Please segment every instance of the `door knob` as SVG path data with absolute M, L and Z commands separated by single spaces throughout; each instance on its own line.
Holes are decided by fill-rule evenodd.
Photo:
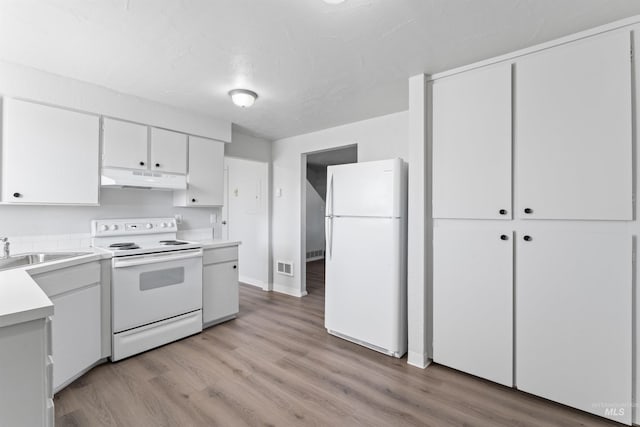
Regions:
M 504 234 L 503 233 L 500 237 L 500 239 L 504 241 L 508 240 L 508 236 Z
M 526 235 L 522 238 L 526 241 L 531 241 L 532 239 L 532 237 L 528 235 Z
M 524 213 L 529 214 L 533 213 L 533 209 L 529 208 L 525 208 L 524 211 Z
M 227 223 L 226 219 L 225 221 L 224 219 L 221 223 L 222 225 L 226 225 Z
M 233 269 L 237 269 L 237 265 L 235 265 L 234 264 Z

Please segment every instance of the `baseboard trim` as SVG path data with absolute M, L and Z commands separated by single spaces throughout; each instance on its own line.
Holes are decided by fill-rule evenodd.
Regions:
M 253 286 L 258 287 L 264 290 L 268 290 L 268 284 L 260 280 L 248 277 L 243 276 L 239 276 L 239 282 L 249 285 Z
M 407 363 L 412 366 L 424 369 L 430 365 L 432 361 L 431 361 L 426 353 L 420 353 L 409 351 L 408 356 Z
M 296 297 L 302 297 L 307 295 L 306 289 L 303 293 L 298 288 L 292 288 L 288 286 L 276 283 L 275 284 L 274 282 L 272 291 L 276 292 Z

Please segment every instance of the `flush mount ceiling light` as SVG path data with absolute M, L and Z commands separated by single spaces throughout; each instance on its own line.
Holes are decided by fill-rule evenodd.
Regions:
M 258 96 L 255 92 L 245 89 L 235 89 L 228 92 L 232 100 L 235 105 L 244 108 L 249 107 L 253 105 Z

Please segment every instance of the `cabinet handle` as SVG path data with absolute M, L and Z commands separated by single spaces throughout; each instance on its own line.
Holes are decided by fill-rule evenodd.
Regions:
M 159 168 L 161 166 L 159 165 L 161 164 L 157 163 L 156 162 L 155 167 Z
M 21 193 L 17 192 L 15 192 L 14 194 L 13 192 L 13 197 L 16 198 L 20 198 L 22 196 Z
M 508 240 L 508 236 L 504 234 L 503 233 L 500 237 L 500 239 L 504 241 Z
M 526 241 L 531 241 L 532 239 L 532 237 L 528 235 L 526 235 L 522 238 Z
M 193 198 L 190 200 L 194 203 L 197 201 L 195 200 L 197 199 Z
M 237 265 L 235 265 L 234 264 L 233 269 L 237 269 Z
M 533 209 L 529 208 L 525 208 L 524 211 L 524 213 L 529 214 L 533 213 Z
M 505 215 L 507 214 L 507 210 L 503 209 L 500 209 L 499 212 L 500 215 Z
M 141 161 L 139 162 L 140 166 L 144 166 L 145 164 L 145 162 L 143 161 Z

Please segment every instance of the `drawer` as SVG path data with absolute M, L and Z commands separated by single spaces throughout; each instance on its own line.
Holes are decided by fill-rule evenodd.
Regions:
M 45 293 L 47 296 L 51 297 L 80 288 L 101 282 L 101 267 L 99 262 L 95 261 L 41 274 L 32 276 L 32 277 Z
M 203 265 L 207 265 L 212 264 L 237 260 L 238 258 L 238 246 L 227 247 L 210 249 L 204 251 L 203 258 Z

